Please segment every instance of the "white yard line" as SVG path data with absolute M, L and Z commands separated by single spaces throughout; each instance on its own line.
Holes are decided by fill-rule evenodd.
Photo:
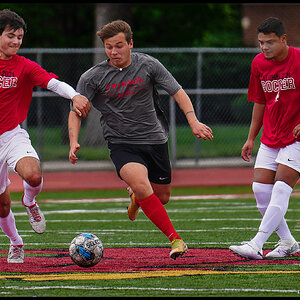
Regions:
M 290 290 L 278 289 L 261 289 L 241 288 L 237 289 L 231 288 L 218 289 L 198 288 L 200 289 L 194 288 L 174 288 L 152 287 L 134 287 L 130 286 L 126 287 L 106 286 L 102 287 L 84 286 L 35 286 L 31 287 L 9 286 L 5 285 L 5 287 L 0 287 L 0 290 L 3 289 L 7 291 L 0 292 L 0 294 L 11 294 L 7 290 L 34 290 L 60 289 L 81 290 L 125 290 L 148 291 L 163 291 L 187 293 L 193 292 L 194 293 L 218 293 L 222 292 L 227 293 L 255 292 L 260 293 L 276 293 L 295 294 L 299 294 L 299 290 L 294 290 L 288 289 Z

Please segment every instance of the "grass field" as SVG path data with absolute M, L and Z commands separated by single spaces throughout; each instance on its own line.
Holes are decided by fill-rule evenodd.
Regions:
M 252 239 L 260 223 L 260 217 L 249 187 L 223 188 L 174 189 L 172 193 L 173 198 L 166 207 L 175 228 L 188 245 L 190 250 L 186 255 L 173 261 L 168 256 L 170 246 L 166 237 L 140 212 L 136 221 L 132 222 L 127 219 L 126 208 L 128 203 L 126 191 L 107 191 L 43 192 L 39 195 L 39 202 L 47 220 L 47 231 L 42 235 L 35 234 L 31 229 L 25 212 L 19 201 L 21 193 L 12 193 L 13 204 L 12 208 L 14 212 L 18 229 L 25 243 L 25 263 L 20 265 L 6 263 L 8 244 L 8 238 L 0 233 L 0 296 L 5 297 L 107 297 L 111 296 L 130 297 L 135 296 L 152 297 L 156 296 L 165 297 L 175 296 L 184 297 L 204 296 L 223 297 L 299 297 L 300 255 L 276 260 L 251 261 L 242 259 L 234 255 L 228 250 L 229 245 Z M 102 240 L 105 249 L 103 259 L 93 268 L 85 269 L 75 266 L 67 254 L 70 241 L 80 232 L 90 232 L 95 234 Z M 300 241 L 299 196 L 294 194 L 290 201 L 290 207 L 285 217 L 296 239 Z M 265 245 L 266 250 L 271 249 L 278 240 L 274 233 Z

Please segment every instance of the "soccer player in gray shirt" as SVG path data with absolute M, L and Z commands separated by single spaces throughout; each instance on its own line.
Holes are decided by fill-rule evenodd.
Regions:
M 128 190 L 130 197 L 130 203 L 128 209 L 129 220 L 135 220 L 140 206 L 144 213 L 168 238 L 172 245 L 170 257 L 175 259 L 188 251 L 187 245 L 183 241 L 174 228 L 164 207 L 168 203 L 171 192 L 171 169 L 168 151 L 168 126 L 167 121 L 159 105 L 157 92 L 154 86 L 158 84 L 174 98 L 184 113 L 194 135 L 205 140 L 213 140 L 212 130 L 196 118 L 193 106 L 188 96 L 171 74 L 157 59 L 145 54 L 131 52 L 133 46 L 132 33 L 130 25 L 120 19 L 104 26 L 97 34 L 103 42 L 108 59 L 94 66 L 82 75 L 77 86 L 77 91 L 88 98 L 92 104 L 101 114 L 100 121 L 105 139 L 107 140 L 111 158 L 114 164 L 119 177 L 128 184 Z M 76 152 L 81 148 L 77 141 L 81 125 L 81 118 L 71 109 L 69 116 L 69 130 L 70 146 L 69 159 L 72 164 L 77 162 Z

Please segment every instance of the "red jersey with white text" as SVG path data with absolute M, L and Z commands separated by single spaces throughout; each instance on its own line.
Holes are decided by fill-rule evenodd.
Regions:
M 289 47 L 288 56 L 282 62 L 276 62 L 265 58 L 263 53 L 258 54 L 253 60 L 251 68 L 251 74 L 248 92 L 248 100 L 265 105 L 265 110 L 263 120 L 263 129 L 261 141 L 264 144 L 272 148 L 280 148 L 293 143 L 297 140 L 293 135 L 293 130 L 296 125 L 300 124 L 300 50 L 293 47 Z
M 49 81 L 53 78 L 58 78 L 55 74 L 49 73 L 36 63 L 21 56 L 15 55 L 9 60 L 0 60 L 0 135 L 7 131 L 12 130 L 26 119 L 32 98 L 33 86 L 39 86 L 45 89 Z

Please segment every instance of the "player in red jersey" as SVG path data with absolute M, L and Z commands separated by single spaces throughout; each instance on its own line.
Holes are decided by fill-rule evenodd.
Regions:
M 299 179 L 300 163 L 300 50 L 287 45 L 287 37 L 282 22 L 276 18 L 268 18 L 257 28 L 259 44 L 262 52 L 255 57 L 252 63 L 248 95 L 248 100 L 254 102 L 252 119 L 247 140 L 242 149 L 241 156 L 246 161 L 250 161 L 255 139 L 263 126 L 261 141 L 254 168 L 254 181 L 252 187 L 257 203 L 257 207 L 263 217 L 258 232 L 252 240 L 241 246 L 230 246 L 230 250 L 243 257 L 254 259 L 263 259 L 262 248 L 269 237 L 275 231 L 280 239 L 275 249 L 267 254 L 265 258 L 277 258 L 295 254 L 300 251 L 299 245 L 291 233 L 284 217 L 287 210 L 290 196 L 294 186 Z
M 35 198 L 42 189 L 43 180 L 38 156 L 30 141 L 28 133 L 18 125 L 26 119 L 32 97 L 33 87 L 38 86 L 42 87 L 54 92 L 67 99 L 72 99 L 73 105 L 76 107 L 75 112 L 80 116 L 86 117 L 90 109 L 90 104 L 86 97 L 79 94 L 69 85 L 56 79 L 58 78 L 55 74 L 49 73 L 36 63 L 25 58 L 17 55 L 17 53 L 22 43 L 23 37 L 26 30 L 26 24 L 20 16 L 7 9 L 5 9 L 0 12 L 0 225 L 3 231 L 10 239 L 10 246 L 8 258 L 8 263 L 22 263 L 24 260 L 24 248 L 23 241 L 16 228 L 14 216 L 11 210 L 11 200 L 9 191 L 8 166 L 20 175 L 23 180 L 24 188 L 24 193 L 22 197 L 22 201 L 28 215 L 32 228 L 38 233 L 42 233 L 45 231 L 46 223 L 42 212 L 36 203 Z

